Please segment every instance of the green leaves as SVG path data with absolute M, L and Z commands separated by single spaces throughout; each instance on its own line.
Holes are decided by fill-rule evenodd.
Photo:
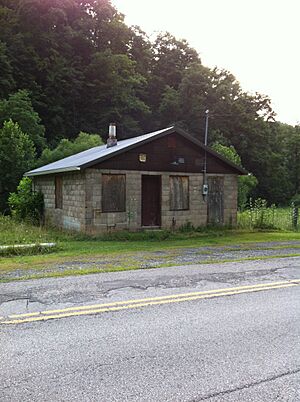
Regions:
M 57 147 L 52 150 L 48 148 L 44 149 L 41 156 L 38 160 L 36 164 L 38 166 L 42 166 L 66 157 L 80 152 L 99 145 L 103 144 L 100 136 L 95 134 L 90 134 L 81 132 L 75 140 L 71 141 L 67 139 L 62 139 L 57 146 Z
M 10 192 L 14 191 L 23 174 L 33 166 L 35 155 L 35 148 L 33 143 L 27 134 L 24 134 L 17 123 L 15 123 L 11 120 L 4 122 L 3 128 L 0 129 L 0 173 L 1 171 L 0 180 L 0 210 L 5 210 L 7 207 L 7 199 Z
M 139 94 L 146 82 L 142 75 L 135 71 L 135 62 L 129 59 L 128 55 L 120 54 L 114 54 L 110 51 L 96 53 L 93 57 L 85 72 L 85 96 L 86 102 L 84 110 L 85 115 L 89 117 L 89 128 L 92 129 L 96 127 L 102 131 L 105 138 L 108 125 L 112 120 L 126 132 L 126 136 L 131 136 L 139 131 L 138 117 L 135 126 L 129 122 L 137 116 L 142 120 L 149 112 L 149 108 L 140 97 Z
M 32 180 L 27 177 L 23 177 L 20 182 L 15 193 L 11 193 L 8 200 L 9 206 L 13 217 L 14 217 L 18 220 L 26 220 L 31 223 L 38 224 L 42 222 L 43 216 L 43 211 L 44 205 L 43 194 L 40 192 L 34 192 L 32 188 Z
M 4 100 L 0 101 L 0 126 L 2 126 L 5 121 L 11 120 L 18 123 L 19 128 L 21 129 L 23 133 L 26 133 L 33 143 L 38 153 L 41 152 L 45 145 L 45 140 L 44 135 L 45 129 L 41 122 L 39 115 L 35 112 L 32 106 L 31 100 L 27 91 L 23 90 L 19 90 L 18 92 L 14 93 L 9 96 L 8 100 Z
M 125 138 L 178 123 L 202 142 L 204 137 L 205 118 L 204 111 L 209 108 L 209 143 L 219 140 L 223 144 L 234 146 L 241 158 L 246 169 L 252 172 L 260 183 L 254 188 L 255 194 L 275 203 L 285 203 L 300 189 L 300 143 L 298 130 L 275 123 L 270 99 L 266 96 L 244 92 L 238 81 L 229 71 L 203 66 L 198 53 L 184 39 L 180 40 L 167 32 L 160 32 L 152 41 L 138 26 L 130 27 L 125 24 L 123 15 L 115 8 L 110 0 L 4 0 L 0 5 L 0 126 L 11 118 L 34 144 L 38 157 L 44 151 L 38 163 L 49 162 L 82 150 L 72 140 L 82 131 L 100 134 L 105 140 L 108 125 L 112 120 L 118 124 L 118 138 Z M 62 138 L 66 138 L 55 149 L 51 150 Z
M 7 49 L 5 44 L 0 41 L 0 99 L 3 98 L 7 97 L 8 95 L 14 88 L 15 83 L 13 77 L 13 70 L 7 53 Z

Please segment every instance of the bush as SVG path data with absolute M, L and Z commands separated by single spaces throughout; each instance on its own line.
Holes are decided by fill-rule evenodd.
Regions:
M 10 194 L 8 201 L 12 216 L 18 220 L 25 220 L 30 222 L 34 224 L 42 224 L 44 202 L 43 198 L 43 194 L 40 192 L 36 192 L 32 190 L 32 181 L 29 177 L 24 177 L 20 182 L 17 188 L 17 192 Z

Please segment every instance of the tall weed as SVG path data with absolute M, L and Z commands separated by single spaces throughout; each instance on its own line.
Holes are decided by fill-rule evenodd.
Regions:
M 272 205 L 268 207 L 266 200 L 259 198 L 258 199 L 249 201 L 249 207 L 244 211 L 238 213 L 238 227 L 244 229 L 268 229 L 287 230 L 298 229 L 293 226 L 293 221 L 292 216 L 293 210 L 291 207 L 281 208 Z

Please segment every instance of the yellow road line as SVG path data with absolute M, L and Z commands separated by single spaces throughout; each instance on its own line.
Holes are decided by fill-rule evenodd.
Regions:
M 263 288 L 271 286 L 288 284 L 293 283 L 300 283 L 300 279 L 290 281 L 283 281 L 267 283 L 252 285 L 246 285 L 238 287 L 232 287 L 217 289 L 213 289 L 206 291 L 202 291 L 171 295 L 162 296 L 145 298 L 141 299 L 137 299 L 122 301 L 100 304 L 80 306 L 71 307 L 62 309 L 48 310 L 37 312 L 30 313 L 18 314 L 9 315 L 9 318 L 14 318 L 29 317 L 38 316 L 42 314 L 48 315 L 70 311 L 90 310 L 93 309 L 129 304 L 160 300 L 180 298 L 189 296 L 193 296 L 219 293 L 233 291 L 241 289 Z
M 189 293 L 189 294 L 174 295 L 162 297 L 143 299 L 138 300 L 126 301 L 127 305 L 123 302 L 119 302 L 99 305 L 100 308 L 96 308 L 90 309 L 90 306 L 85 306 L 85 311 L 77 311 L 59 310 L 62 312 L 58 314 L 49 314 L 43 315 L 41 314 L 35 317 L 27 317 L 20 315 L 25 318 L 17 319 L 11 319 L 12 317 L 8 317 L 9 319 L 0 322 L 2 324 L 18 324 L 31 322 L 44 321 L 54 319 L 76 316 L 89 315 L 112 311 L 119 311 L 127 309 L 131 309 L 149 306 L 167 304 L 194 300 L 214 298 L 224 296 L 232 295 L 255 292 L 298 286 L 300 282 L 300 280 L 294 281 L 276 282 L 262 285 L 244 286 L 235 288 L 219 289 L 214 291 L 198 292 Z

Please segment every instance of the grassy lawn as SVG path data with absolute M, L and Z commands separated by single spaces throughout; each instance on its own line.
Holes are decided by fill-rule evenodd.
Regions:
M 21 244 L 43 242 L 57 242 L 58 246 L 53 252 L 46 254 L 10 256 L 0 256 L 0 274 L 18 269 L 41 269 L 49 264 L 78 260 L 84 260 L 94 257 L 104 258 L 122 256 L 131 256 L 138 252 L 148 251 L 175 250 L 187 247 L 214 246 L 243 244 L 245 248 L 250 243 L 263 242 L 300 240 L 300 233 L 289 231 L 261 231 L 214 229 L 199 231 L 176 232 L 162 231 L 131 233 L 125 232 L 91 238 L 83 235 L 62 232 L 58 230 L 39 228 L 26 224 L 17 223 L 8 218 L 0 217 L 0 245 Z

